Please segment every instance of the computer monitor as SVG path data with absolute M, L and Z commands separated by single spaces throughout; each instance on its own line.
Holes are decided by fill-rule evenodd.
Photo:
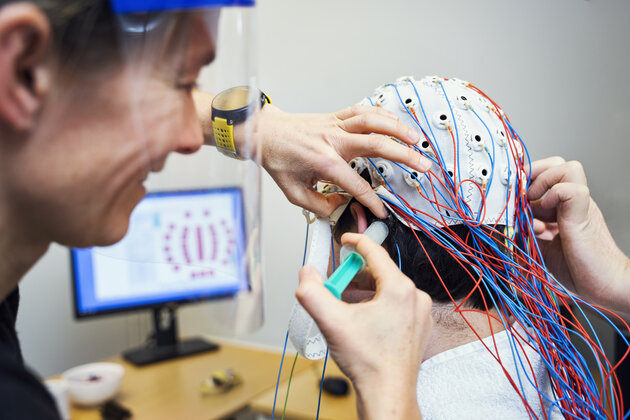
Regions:
M 179 341 L 177 337 L 176 305 L 231 296 L 249 287 L 247 273 L 243 258 L 246 246 L 244 229 L 243 200 L 241 190 L 235 188 L 149 193 L 132 213 L 127 234 L 119 243 L 108 247 L 76 248 L 71 249 L 75 316 L 81 318 L 146 309 L 153 309 L 155 336 L 155 345 L 123 352 L 124 356 L 133 363 L 140 365 L 213 349 L 217 346 L 199 339 Z

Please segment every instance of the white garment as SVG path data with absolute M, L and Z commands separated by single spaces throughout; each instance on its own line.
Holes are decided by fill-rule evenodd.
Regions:
M 420 368 L 417 386 L 417 399 L 424 420 L 499 419 L 504 420 L 521 419 L 525 420 L 530 418 L 521 399 L 507 378 L 500 365 L 484 346 L 481 341 L 475 341 L 438 354 L 423 362 Z M 554 401 L 549 375 L 542 359 L 532 348 L 524 343 L 522 351 L 517 344 L 525 371 L 516 358 L 516 366 L 506 330 L 493 335 L 503 365 L 519 388 L 519 371 L 524 396 L 533 410 L 532 418 L 545 419 L 549 414 L 550 402 L 543 399 L 544 407 L 541 407 L 538 393 L 528 380 L 532 371 L 536 378 L 539 389 L 543 390 L 550 400 Z M 564 418 L 559 409 L 554 408 L 550 418 L 554 420 Z M 492 337 L 487 337 L 482 341 L 496 354 Z M 525 338 L 524 331 L 517 327 L 516 331 Z M 523 350 L 531 364 L 531 371 L 523 354 Z

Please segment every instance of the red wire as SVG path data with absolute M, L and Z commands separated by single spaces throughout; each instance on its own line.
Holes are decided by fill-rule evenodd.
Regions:
M 630 353 L 630 346 L 614 367 L 569 306 L 574 300 L 545 270 L 542 256 L 533 244 L 536 238 L 531 226 L 532 212 L 526 194 L 524 147 L 522 140 L 510 127 L 509 119 L 497 104 L 476 86 L 469 84 L 470 88 L 490 102 L 490 111 L 500 120 L 504 130 L 506 147 L 516 167 L 513 184 L 508 180 L 506 203 L 492 226 L 485 224 L 487 190 L 469 178 L 458 181 L 459 176 L 457 164 L 458 146 L 451 127 L 447 127 L 453 146 L 453 174 L 451 178 L 434 144 L 422 129 L 423 134 L 439 164 L 442 177 L 430 170 L 426 175 L 430 183 L 430 190 L 426 193 L 416 186 L 417 193 L 433 206 L 439 216 L 414 208 L 402 197 L 398 197 L 407 210 L 436 226 L 447 239 L 449 244 L 432 233 L 431 229 L 415 220 L 394 204 L 392 207 L 399 217 L 406 222 L 422 249 L 439 281 L 462 318 L 482 344 L 498 363 L 525 406 L 530 419 L 536 418 L 536 412 L 530 405 L 502 363 L 495 338 L 493 322 L 514 321 L 504 326 L 515 339 L 532 375 L 534 386 L 538 387 L 537 378 L 524 346 L 530 347 L 542 357 L 550 370 L 550 382 L 560 406 L 570 415 L 579 418 L 589 417 L 588 408 L 578 400 L 598 402 L 598 408 L 602 413 L 614 403 L 619 407 L 618 420 L 623 418 L 623 404 L 620 385 L 616 373 L 618 366 Z M 553 344 L 552 337 L 560 333 L 569 341 L 569 329 L 579 333 L 593 349 L 597 365 L 604 374 L 602 386 L 608 391 L 595 394 L 569 359 L 563 357 Z M 459 302 L 454 299 L 419 237 L 416 229 L 443 248 L 474 282 L 473 289 Z M 491 314 L 481 283 L 493 279 L 495 288 L 501 285 L 510 289 L 531 314 L 531 322 L 537 322 L 536 334 L 527 329 L 507 305 L 494 308 L 501 316 Z M 463 239 L 453 231 L 443 212 L 452 212 L 469 227 L 480 229 L 495 242 L 494 246 L 481 240 L 475 247 L 470 245 L 472 230 Z M 481 313 L 487 316 L 492 346 L 487 344 L 466 318 L 466 313 Z M 460 194 L 466 183 L 472 183 L 480 195 L 481 203 L 477 216 Z M 522 214 L 524 218 L 514 217 L 514 235 L 501 232 L 496 228 L 507 212 L 511 216 Z M 465 308 L 466 303 L 475 293 L 479 294 L 484 310 Z M 630 327 L 623 319 L 610 311 L 595 305 L 591 305 L 603 313 L 615 318 L 630 332 Z M 556 319 L 555 326 L 545 320 L 549 313 Z M 420 124 L 414 109 L 409 108 L 414 119 Z M 561 381 L 571 385 L 570 393 L 562 385 Z M 542 395 L 538 395 L 539 403 L 544 407 Z M 514 201 L 514 214 L 508 205 Z M 562 306 L 566 311 L 566 316 L 561 313 Z M 543 415 L 547 419 L 547 411 L 543 409 Z M 516 326 L 525 333 L 520 333 Z M 491 275 L 478 274 L 486 272 Z

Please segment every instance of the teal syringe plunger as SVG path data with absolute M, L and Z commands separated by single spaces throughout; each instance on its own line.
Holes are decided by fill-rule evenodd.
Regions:
M 358 253 L 353 245 L 345 244 L 340 251 L 340 257 L 341 263 L 324 285 L 336 297 L 340 299 L 343 292 L 357 274 L 363 270 L 366 266 L 366 260 Z M 389 232 L 387 226 L 382 221 L 375 221 L 367 228 L 364 234 L 378 244 L 382 244 Z

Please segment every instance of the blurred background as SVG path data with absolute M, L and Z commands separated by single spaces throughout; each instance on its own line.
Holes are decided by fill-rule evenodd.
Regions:
M 487 0 L 395 1 L 321 0 L 314 2 L 287 0 L 258 0 L 258 28 L 259 84 L 279 108 L 291 112 L 332 112 L 360 101 L 379 85 L 403 75 L 456 77 L 471 81 L 501 105 L 528 146 L 532 159 L 558 155 L 584 163 L 592 195 L 604 213 L 615 239 L 625 252 L 630 253 L 630 193 L 628 169 L 630 120 L 630 3 L 626 0 Z M 54 246 L 21 283 L 22 299 L 18 325 L 25 358 L 44 377 L 79 364 L 107 357 L 144 342 L 150 326 L 148 311 L 75 322 L 73 316 L 69 251 L 64 247 Z M 301 262 L 306 225 L 300 209 L 288 203 L 267 174 L 263 183 L 263 238 L 266 284 L 264 327 L 256 333 L 231 339 L 267 347 L 282 348 Z M 180 333 L 185 334 L 212 334 L 203 304 L 180 308 Z M 612 346 L 613 332 L 600 327 L 605 346 Z

